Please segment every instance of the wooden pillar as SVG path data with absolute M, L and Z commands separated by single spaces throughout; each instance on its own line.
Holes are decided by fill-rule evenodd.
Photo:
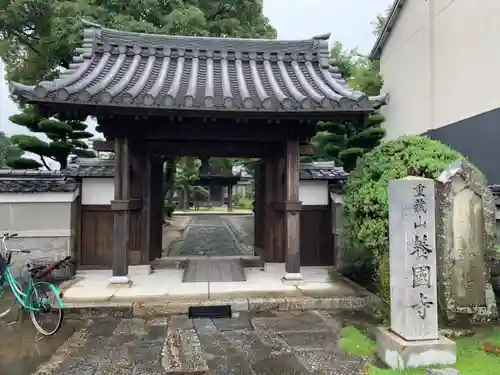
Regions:
M 332 205 L 332 224 L 334 255 L 334 265 L 337 270 L 342 269 L 345 254 L 344 239 L 343 233 L 344 221 L 344 210 L 343 193 L 339 190 L 340 191 L 330 193 L 330 201 Z
M 274 210 L 274 250 L 275 262 L 281 263 L 285 262 L 285 213 L 283 209 L 285 200 L 285 186 L 284 182 L 285 166 L 285 158 L 279 158 L 276 163 L 276 173 L 274 176 L 274 190 L 273 194 L 274 200 L 273 204 Z
M 151 203 L 152 205 L 150 213 L 151 221 L 151 249 L 150 260 L 153 260 L 162 256 L 162 243 L 164 219 L 164 211 L 163 207 L 164 203 L 163 188 L 164 181 L 163 160 L 161 156 L 152 156 L 151 161 Z
M 114 212 L 114 230 L 113 251 L 112 274 L 111 283 L 116 284 L 126 284 L 130 282 L 128 275 L 128 270 L 127 247 L 130 235 L 129 216 L 130 190 L 130 160 L 129 143 L 127 137 L 120 137 L 114 139 L 115 147 L 115 177 L 114 200 L 110 203 Z
M 265 189 L 264 198 L 264 217 L 265 221 L 264 228 L 264 247 L 266 256 L 265 260 L 268 262 L 276 262 L 276 255 L 274 245 L 274 229 L 275 219 L 273 203 L 275 201 L 274 194 L 274 188 L 277 165 L 276 159 L 266 159 L 264 163 L 265 167 L 264 174 L 265 174 L 264 185 L 265 183 L 264 191 Z
M 141 226 L 140 230 L 141 236 L 140 246 L 141 250 L 140 264 L 148 264 L 152 259 L 153 245 L 152 241 L 153 233 L 153 223 L 151 211 L 155 205 L 159 205 L 160 203 L 153 200 L 153 194 L 152 157 L 147 154 L 143 155 L 141 169 L 142 169 L 141 190 L 141 195 L 142 204 L 140 216 L 141 218 Z
M 149 248 L 143 246 L 144 237 L 146 234 L 143 229 L 144 225 L 144 220 L 148 220 L 143 212 L 145 207 L 142 205 L 145 203 L 147 207 L 149 192 L 144 188 L 149 187 L 148 176 L 149 169 L 148 166 L 148 160 L 143 148 L 137 145 L 129 146 L 130 170 L 130 177 L 129 175 L 130 184 L 129 224 L 129 238 L 127 248 L 129 266 L 133 265 L 148 264 L 148 256 Z
M 254 244 L 256 255 L 263 256 L 262 250 L 264 249 L 264 238 L 263 234 L 264 226 L 264 215 L 265 189 L 264 191 L 265 183 L 264 164 L 265 163 L 261 162 L 256 166 L 255 181 L 255 190 L 254 213 Z
M 234 185 L 230 184 L 227 186 L 228 196 L 228 212 L 232 212 L 233 210 L 233 186 Z
M 292 280 L 302 279 L 300 272 L 300 217 L 301 203 L 299 200 L 299 144 L 298 140 L 290 140 L 286 142 L 285 153 L 286 166 L 285 175 L 286 196 L 285 209 L 286 235 L 286 255 L 285 264 L 286 274 L 285 279 Z

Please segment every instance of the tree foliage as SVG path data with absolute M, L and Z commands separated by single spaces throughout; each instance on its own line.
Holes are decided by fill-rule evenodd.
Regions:
M 107 0 L 0 0 L 0 56 L 5 62 L 8 79 L 26 83 L 33 83 L 56 76 L 60 67 L 68 68 L 75 49 L 81 42 L 82 18 L 92 21 L 107 27 L 130 31 L 179 35 L 220 36 L 230 36 L 248 38 L 276 38 L 276 32 L 262 12 L 262 0 Z
M 319 122 L 318 127 L 318 132 L 313 140 L 319 151 L 317 155 L 308 160 L 333 160 L 347 171 L 354 169 L 358 159 L 378 145 L 386 134 L 381 126 L 384 120 L 379 111 L 375 111 L 368 119 L 366 123 L 361 123 L 357 121 Z M 380 72 L 380 66 L 378 61 L 373 61 L 361 54 L 355 49 L 347 49 L 337 40 L 330 52 L 331 57 L 336 61 L 342 75 L 352 89 L 363 93 L 369 96 L 378 95 L 382 89 L 383 81 Z M 379 33 L 388 13 L 388 9 L 384 14 L 379 14 L 374 24 L 374 34 Z
M 318 131 L 313 141 L 320 152 L 311 160 L 334 160 L 338 165 L 342 165 L 347 172 L 355 168 L 357 161 L 363 154 L 371 150 L 379 144 L 385 133 L 381 126 L 384 117 L 377 111 L 368 117 L 367 123 L 347 120 L 331 122 L 320 122 L 317 127 Z M 369 95 L 379 95 L 382 85 L 382 79 L 380 75 L 378 62 L 374 62 L 352 50 L 346 50 L 340 42 L 335 42 L 330 54 L 335 60 L 343 76 L 347 81 L 351 88 Z
M 403 178 L 409 176 L 417 176 L 435 179 L 449 164 L 464 156 L 445 145 L 422 136 L 410 136 L 391 141 L 384 142 L 373 150 L 361 157 L 355 169 L 350 173 L 344 199 L 345 241 L 351 257 L 348 261 L 358 258 L 369 260 L 377 270 L 384 253 L 388 252 L 389 243 L 388 232 L 388 206 L 387 187 L 390 180 Z
M 4 132 L 0 132 L 0 168 L 4 168 L 8 167 L 7 160 L 17 159 L 21 157 L 23 153 L 21 149 L 13 144 L 10 138 L 6 136 Z
M 263 0 L 112 0 L 0 0 L 0 56 L 5 62 L 8 79 L 24 83 L 34 83 L 57 76 L 61 68 L 68 68 L 75 50 L 81 43 L 82 18 L 92 21 L 107 27 L 130 31 L 179 35 L 220 36 L 251 38 L 276 38 L 276 32 L 262 12 Z M 165 158 L 165 194 L 174 186 L 178 157 Z M 47 152 L 47 146 L 42 141 L 19 136 L 18 140 L 43 153 Z
M 63 118 L 44 118 L 38 115 L 34 109 L 28 106 L 21 113 L 10 116 L 10 121 L 25 128 L 32 133 L 45 135 L 48 140 L 44 141 L 35 135 L 19 134 L 11 136 L 12 143 L 18 147 L 21 151 L 32 153 L 39 156 L 41 162 L 31 158 L 28 158 L 20 156 L 8 158 L 7 163 L 11 168 L 20 169 L 33 169 L 44 167 L 51 170 L 47 158 L 57 163 L 60 169 L 66 168 L 70 156 L 89 157 L 95 157 L 95 154 L 84 141 L 94 135 L 86 131 L 87 125 L 80 121 Z

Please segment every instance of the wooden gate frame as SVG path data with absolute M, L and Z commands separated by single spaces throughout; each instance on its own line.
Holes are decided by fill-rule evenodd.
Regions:
M 329 61 L 329 33 L 298 41 L 251 40 L 226 38 L 174 37 L 167 35 L 148 35 L 108 29 L 90 22 L 84 22 L 83 42 L 70 68 L 61 78 L 32 86 L 11 82 L 11 92 L 22 101 L 34 104 L 43 116 L 48 117 L 56 113 L 83 119 L 89 115 L 98 117 L 99 130 L 112 142 L 115 155 L 115 197 L 111 204 L 114 213 L 113 282 L 128 283 L 129 245 L 131 238 L 130 223 L 134 214 L 139 219 L 137 246 L 130 257 L 144 263 L 157 256 L 154 245 L 158 240 L 160 208 L 153 202 L 159 202 L 157 181 L 162 177 L 161 156 L 199 156 L 256 157 L 268 159 L 284 159 L 284 173 L 280 184 L 286 187 L 280 199 L 272 201 L 276 211 L 283 211 L 285 230 L 282 236 L 285 250 L 286 278 L 300 279 L 300 203 L 298 194 L 299 174 L 299 144 L 308 142 L 315 133 L 318 121 L 348 120 L 363 123 L 373 110 L 386 102 L 386 95 L 368 97 L 347 87 L 333 61 Z M 268 247 L 275 242 L 268 233 L 264 241 Z M 141 181 L 141 186 L 133 184 L 133 180 Z

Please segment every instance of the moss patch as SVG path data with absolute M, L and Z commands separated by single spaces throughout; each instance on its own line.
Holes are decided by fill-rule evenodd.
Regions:
M 456 339 L 457 347 L 457 362 L 456 366 L 450 366 L 458 369 L 461 375 L 496 375 L 500 373 L 500 355 L 485 353 L 482 346 L 487 342 L 496 346 L 500 346 L 500 327 L 496 327 L 486 329 L 471 337 L 464 337 Z M 375 342 L 362 332 L 353 327 L 344 327 L 341 332 L 341 347 L 343 351 L 354 356 L 375 358 L 376 354 L 376 346 Z M 425 375 L 426 369 L 397 370 L 383 369 L 372 366 L 369 367 L 367 375 Z
M 363 333 L 356 328 L 351 326 L 347 326 L 342 329 L 340 335 L 340 344 L 343 351 L 352 356 L 359 357 L 373 357 L 376 351 L 376 347 L 375 342 L 371 340 Z

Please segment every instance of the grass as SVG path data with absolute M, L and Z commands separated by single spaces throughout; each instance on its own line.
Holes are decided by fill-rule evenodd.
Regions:
M 496 375 L 500 374 L 500 355 L 485 353 L 483 350 L 483 344 L 489 343 L 500 347 L 500 326 L 497 327 L 485 329 L 473 336 L 469 337 L 463 337 L 455 339 L 457 346 L 457 365 L 447 367 L 453 367 L 460 371 L 460 375 Z M 351 355 L 359 357 L 369 357 L 374 358 L 376 355 L 376 343 L 368 337 L 362 332 L 356 328 L 348 326 L 342 329 L 340 342 L 342 350 Z M 403 370 L 382 369 L 370 365 L 368 375 L 426 375 L 426 368 Z

